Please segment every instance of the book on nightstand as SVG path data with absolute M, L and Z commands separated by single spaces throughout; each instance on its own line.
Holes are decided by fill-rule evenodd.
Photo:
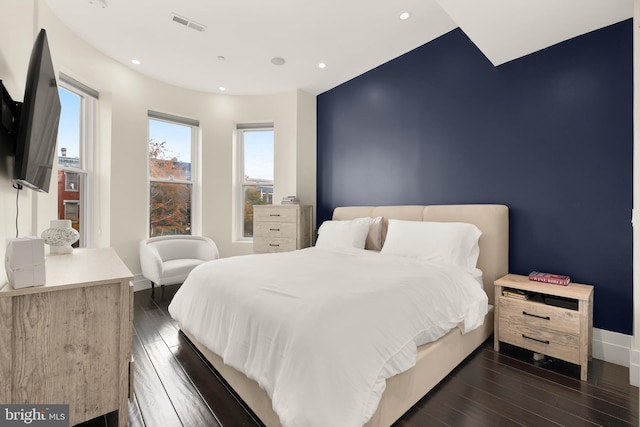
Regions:
M 525 300 L 529 299 L 529 293 L 528 295 L 525 291 L 514 289 L 506 288 L 502 290 L 502 295 L 507 297 L 512 298 L 523 300 Z
M 562 275 L 532 271 L 529 275 L 529 280 L 559 285 L 566 286 L 570 283 L 570 276 Z

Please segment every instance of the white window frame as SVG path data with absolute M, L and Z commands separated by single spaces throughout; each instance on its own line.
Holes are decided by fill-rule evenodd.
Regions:
M 180 184 L 187 184 L 191 185 L 191 235 L 201 235 L 201 223 L 198 173 L 199 171 L 199 152 L 198 148 L 199 134 L 199 121 L 192 119 L 173 115 L 156 111 L 149 110 L 147 128 L 148 132 L 147 139 L 147 146 L 150 140 L 149 127 L 149 120 L 161 121 L 173 124 L 190 127 L 191 131 L 190 152 L 191 150 L 190 180 L 184 180 L 172 178 L 150 178 L 148 150 L 146 159 L 147 175 L 147 222 L 146 233 L 149 238 L 151 226 L 151 209 L 150 191 L 152 182 Z
M 92 247 L 93 243 L 94 217 L 94 176 L 93 172 L 94 158 L 96 115 L 98 109 L 99 93 L 93 89 L 65 74 L 59 73 L 59 86 L 79 96 L 81 101 L 80 110 L 80 131 L 79 152 L 80 162 L 79 167 L 60 166 L 59 170 L 78 174 L 80 197 L 79 209 L 80 209 L 79 221 L 81 225 L 80 230 L 79 247 Z
M 238 191 L 236 195 L 237 203 L 237 210 L 238 214 L 236 218 L 235 237 L 234 241 L 245 242 L 253 242 L 253 237 L 244 237 L 244 223 L 245 187 L 252 186 L 270 186 L 275 189 L 274 181 L 253 181 L 245 180 L 245 172 L 244 168 L 245 164 L 244 153 L 244 136 L 245 132 L 260 131 L 270 131 L 274 132 L 274 150 L 275 148 L 275 132 L 273 123 L 270 122 L 266 123 L 258 123 L 236 124 L 236 135 L 238 159 L 237 168 L 238 172 L 237 181 L 237 185 Z

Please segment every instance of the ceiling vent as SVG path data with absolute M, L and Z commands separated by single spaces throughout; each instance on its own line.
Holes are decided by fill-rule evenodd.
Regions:
M 88 2 L 92 5 L 96 7 L 102 8 L 106 8 L 107 6 L 106 0 L 88 0 Z
M 171 20 L 174 22 L 184 26 L 190 28 L 199 32 L 203 32 L 206 28 L 207 27 L 194 21 L 174 13 L 172 13 L 171 16 Z

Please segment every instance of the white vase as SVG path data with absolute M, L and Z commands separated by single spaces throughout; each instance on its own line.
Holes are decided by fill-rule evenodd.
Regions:
M 70 220 L 51 220 L 50 228 L 43 231 L 41 235 L 45 243 L 49 245 L 51 254 L 67 254 L 72 253 L 73 249 L 71 245 L 79 240 L 79 232 L 72 228 Z

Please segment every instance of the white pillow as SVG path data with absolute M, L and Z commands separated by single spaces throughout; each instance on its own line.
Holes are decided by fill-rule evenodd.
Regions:
M 374 218 L 370 217 L 367 217 L 369 224 L 369 231 L 366 240 L 365 245 L 365 249 L 379 251 L 382 249 L 382 222 L 383 218 L 379 216 Z
M 318 230 L 318 237 L 316 243 L 316 247 L 329 248 L 355 248 L 364 249 L 366 239 L 369 232 L 369 218 L 359 218 L 354 220 L 344 221 L 324 221 Z
M 468 271 L 473 271 L 476 266 L 479 253 L 478 239 L 482 233 L 475 225 L 466 223 L 444 222 L 433 222 L 389 220 L 387 235 L 381 253 L 417 258 L 439 262 L 460 267 Z

